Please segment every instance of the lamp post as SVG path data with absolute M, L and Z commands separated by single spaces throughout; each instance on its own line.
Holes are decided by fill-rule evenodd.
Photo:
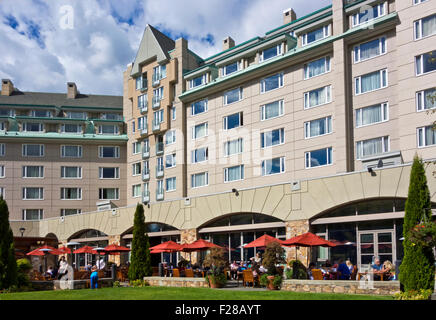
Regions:
M 21 227 L 19 230 L 21 234 L 21 237 L 25 236 L 24 235 L 24 233 L 26 229 L 27 228 Z
M 77 250 L 77 246 L 81 244 L 77 242 L 69 242 L 65 245 L 68 247 L 73 246 L 75 250 L 76 248 Z M 74 265 L 73 260 L 74 260 L 73 257 L 73 251 L 71 247 L 71 262 L 72 266 Z

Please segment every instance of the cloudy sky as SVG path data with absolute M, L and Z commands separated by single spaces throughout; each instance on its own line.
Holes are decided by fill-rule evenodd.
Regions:
M 148 22 L 175 40 L 181 36 L 189 40 L 189 48 L 204 58 L 220 52 L 223 39 L 230 34 L 238 44 L 255 36 L 262 36 L 268 31 L 282 24 L 282 10 L 293 7 L 299 17 L 331 4 L 330 0 L 161 0 L 0 0 L 0 78 L 10 78 L 16 87 L 23 91 L 66 92 L 66 82 L 75 82 L 82 93 L 122 95 L 122 72 L 135 57 L 144 28 Z

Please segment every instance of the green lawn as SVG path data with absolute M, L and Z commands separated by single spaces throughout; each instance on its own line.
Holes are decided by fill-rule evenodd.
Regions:
M 105 288 L 94 290 L 89 289 L 77 290 L 31 292 L 0 294 L 0 300 L 391 300 L 394 298 L 387 296 L 351 295 L 344 294 L 310 293 L 301 293 L 285 291 L 246 291 L 220 290 L 204 288 L 178 288 L 156 287 L 146 287 L 140 288 L 126 287 L 124 288 Z

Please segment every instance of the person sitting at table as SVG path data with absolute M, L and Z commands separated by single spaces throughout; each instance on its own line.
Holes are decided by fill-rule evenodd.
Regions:
M 349 268 L 345 262 L 341 259 L 340 259 L 338 263 L 339 263 L 337 270 L 338 274 L 338 279 L 341 280 L 349 280 L 350 278 L 351 273 Z
M 350 260 L 348 258 L 346 261 L 346 264 L 350 271 L 350 273 L 352 273 L 354 269 L 354 267 Z
M 241 261 L 238 268 L 238 271 L 241 272 L 247 269 L 247 268 L 244 262 L 242 261 Z
M 256 281 L 254 282 L 257 282 L 260 276 L 259 266 L 257 263 L 253 268 L 253 272 L 252 270 L 254 280 Z
M 239 267 L 237 263 L 235 262 L 237 261 L 233 261 L 231 265 L 230 266 L 230 275 L 231 279 L 237 280 L 238 275 L 237 272 L 238 274 L 238 269 Z
M 373 268 L 374 276 L 374 280 L 381 280 L 381 277 L 385 271 L 384 270 L 383 266 L 378 258 L 376 258 L 374 262 L 375 263 L 371 265 L 372 270 Z
M 383 264 L 383 269 L 385 272 L 389 281 L 396 280 L 395 270 L 395 266 L 388 260 L 386 260 Z
M 315 269 L 316 267 L 315 263 L 313 262 L 312 261 L 309 265 L 308 270 L 307 268 L 307 273 L 310 280 L 314 280 L 312 273 L 312 269 Z
M 48 266 L 50 267 L 48 268 L 46 273 L 48 277 L 53 278 L 54 274 L 54 270 L 52 266 Z

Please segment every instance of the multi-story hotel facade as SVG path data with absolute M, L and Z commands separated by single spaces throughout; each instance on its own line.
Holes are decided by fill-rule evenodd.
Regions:
M 374 256 L 394 262 L 402 258 L 402 222 L 412 160 L 416 153 L 425 160 L 433 206 L 436 209 L 436 181 L 433 175 L 436 152 L 436 135 L 432 128 L 436 115 L 432 110 L 436 105 L 433 98 L 436 94 L 436 4 L 435 0 L 357 1 L 334 0 L 331 5 L 298 19 L 293 9 L 284 10 L 282 26 L 237 45 L 230 36 L 223 40 L 223 51 L 204 60 L 189 49 L 186 39 L 172 40 L 151 26 L 146 27 L 136 58 L 124 73 L 123 111 L 127 142 L 122 143 L 120 178 L 122 199 L 109 210 L 88 213 L 89 206 L 80 214 L 35 221 L 11 221 L 15 232 L 24 227 L 26 236 L 45 236 L 50 233 L 63 243 L 73 240 L 84 242 L 101 241 L 129 244 L 131 240 L 134 210 L 138 202 L 143 202 L 152 245 L 171 239 L 182 242 L 203 238 L 228 248 L 229 260 L 246 260 L 254 255 L 254 249 L 244 249 L 243 245 L 266 233 L 284 239 L 309 231 L 338 242 L 338 247 L 311 252 L 313 260 L 349 258 L 356 264 L 369 263 Z M 302 249 L 297 252 L 304 261 L 308 251 Z M 169 256 L 154 255 L 155 263 Z M 289 249 L 289 257 L 295 257 L 295 249 Z

